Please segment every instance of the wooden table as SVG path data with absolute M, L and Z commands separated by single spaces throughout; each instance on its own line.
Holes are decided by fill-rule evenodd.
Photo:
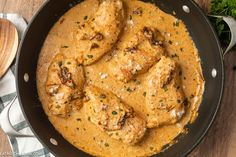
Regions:
M 188 157 L 235 157 L 236 155 L 236 95 L 236 52 L 235 50 L 227 54 L 225 58 L 225 73 L 226 77 L 225 82 L 225 87 L 223 99 L 221 108 L 217 117 L 213 125 L 207 135 L 204 139 L 198 146 Z M 45 0 L 0 0 L 0 12 L 9 12 L 18 13 L 22 15 L 28 22 L 32 16 L 38 9 L 42 4 Z M 6 137 L 0 129 L 0 154 L 4 152 L 9 152 L 11 151 Z M 204 10 L 207 10 L 209 5 L 209 0 L 196 0 Z

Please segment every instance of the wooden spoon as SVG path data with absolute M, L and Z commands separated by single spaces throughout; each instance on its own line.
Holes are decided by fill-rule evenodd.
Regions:
M 16 27 L 8 20 L 0 18 L 0 79 L 5 74 L 15 57 L 17 51 L 18 43 L 18 35 Z

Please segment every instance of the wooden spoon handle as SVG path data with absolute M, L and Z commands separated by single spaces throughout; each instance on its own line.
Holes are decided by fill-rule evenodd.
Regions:
M 15 57 L 17 51 L 18 43 L 18 34 L 15 26 L 9 21 L 5 19 L 0 19 L 0 78 L 3 76 L 11 64 Z

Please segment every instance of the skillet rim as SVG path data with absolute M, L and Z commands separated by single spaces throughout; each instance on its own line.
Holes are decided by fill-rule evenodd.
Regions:
M 199 144 L 203 139 L 204 138 L 211 127 L 216 117 L 220 107 L 224 90 L 224 83 L 225 79 L 224 68 L 223 51 L 220 45 L 219 39 L 214 28 L 209 20 L 202 10 L 194 0 L 190 0 L 189 2 L 193 4 L 193 6 L 197 9 L 199 14 L 208 25 L 210 29 L 217 46 L 220 53 L 221 71 L 222 71 L 221 75 L 222 75 L 221 81 L 222 79 L 220 90 L 220 95 L 218 99 L 214 113 L 210 119 L 206 128 L 202 129 L 204 130 L 197 140 L 193 142 L 194 144 L 184 151 L 183 152 L 181 156 L 184 157 L 191 153 Z M 16 88 L 19 104 L 20 102 L 20 107 L 24 117 L 33 133 L 43 146 L 48 149 L 50 153 L 51 153 L 55 156 L 58 156 L 50 147 L 43 142 L 34 129 L 30 123 L 27 116 L 26 117 L 26 113 L 22 104 L 19 88 L 19 68 L 21 53 L 20 53 L 23 46 L 24 41 L 32 24 L 40 13 L 44 8 L 50 1 L 51 0 L 47 0 L 38 10 L 32 17 L 32 18 L 28 24 L 28 26 L 22 38 L 17 52 L 16 63 L 16 68 L 15 70 L 16 74 L 15 76 Z M 159 152 L 158 154 L 154 154 L 153 156 L 159 156 Z M 152 0 L 148 1 L 152 2 Z M 81 151 L 83 150 L 78 150 Z
M 221 81 L 222 79 L 220 90 L 220 95 L 218 99 L 218 102 L 215 109 L 213 116 L 212 116 L 210 121 L 208 122 L 208 126 L 206 127 L 204 131 L 198 139 L 198 140 L 195 141 L 193 145 L 182 154 L 182 157 L 184 157 L 190 154 L 202 141 L 207 134 L 216 118 L 216 117 L 219 112 L 219 108 L 220 110 L 223 95 L 224 91 L 225 72 L 224 65 L 223 51 L 218 37 L 214 28 L 210 21 L 205 14 L 198 4 L 193 0 L 189 0 L 195 7 L 198 11 L 198 12 L 206 22 L 210 28 L 212 34 L 215 39 L 220 55 L 220 58 L 222 74 Z M 200 105 L 201 106 L 202 102 Z

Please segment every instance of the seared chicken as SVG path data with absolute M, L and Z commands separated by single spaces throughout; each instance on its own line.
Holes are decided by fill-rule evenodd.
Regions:
M 73 59 L 66 59 L 63 55 L 59 54 L 53 59 L 53 60 L 50 66 L 49 66 L 47 79 L 46 84 L 46 91 L 50 98 L 49 109 L 50 112 L 54 115 L 56 115 L 62 117 L 67 117 L 72 108 L 73 107 L 77 109 L 78 109 L 82 106 L 83 92 L 83 87 L 85 79 L 84 78 L 83 70 L 82 66 L 78 65 L 77 61 Z
M 181 74 L 180 69 L 176 62 L 170 58 L 162 57 L 160 61 L 149 71 L 150 73 L 147 78 L 145 86 L 146 92 L 146 107 L 148 115 L 147 120 L 147 126 L 150 128 L 157 127 L 162 125 L 173 124 L 180 120 L 185 112 L 185 104 L 186 103 L 185 95 L 182 89 L 181 79 L 179 74 Z
M 82 64 L 87 65 L 91 64 L 99 59 L 107 52 L 111 49 L 117 40 L 122 28 L 122 25 L 124 17 L 124 13 L 123 4 L 121 0 L 104 0 L 100 5 L 96 13 L 90 18 L 89 18 L 87 22 L 81 25 L 77 35 L 78 45 L 78 55 L 82 55 L 77 58 L 79 62 L 80 63 L 84 63 Z
M 159 31 L 155 29 L 146 27 L 143 28 L 143 29 L 139 31 L 136 35 L 132 36 L 122 43 L 123 45 L 118 46 L 117 51 L 117 56 L 115 56 L 114 61 L 110 63 L 115 65 L 109 67 L 112 67 L 111 71 L 117 79 L 122 81 L 127 82 L 131 79 L 136 75 L 146 72 L 155 62 L 159 60 L 164 53 L 164 51 L 162 47 L 163 40 L 164 40 Z
M 124 104 L 117 96 L 110 92 L 106 91 L 94 86 L 88 86 L 85 90 L 86 96 L 86 100 L 84 106 L 89 120 L 102 130 L 106 132 L 109 136 L 115 139 L 120 140 L 125 143 L 132 144 L 136 143 L 143 137 L 146 130 L 146 122 L 141 118 L 135 114 L 132 108 Z

